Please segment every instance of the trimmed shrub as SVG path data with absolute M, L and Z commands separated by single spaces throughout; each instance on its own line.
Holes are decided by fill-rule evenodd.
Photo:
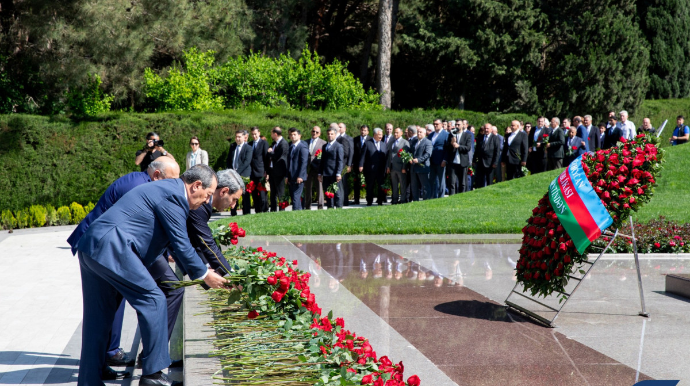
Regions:
M 49 226 L 53 226 L 58 225 L 58 219 L 57 210 L 51 205 L 47 205 L 46 208 L 47 213 L 46 216 L 46 221 L 48 225 Z
M 71 223 L 74 224 L 78 224 L 85 218 L 86 214 L 84 210 L 83 206 L 75 202 L 72 202 L 69 207 L 71 214 Z
M 21 229 L 30 227 L 30 220 L 31 222 L 30 216 L 27 210 L 19 210 L 15 212 L 15 216 L 17 221 L 17 228 Z
M 42 227 L 46 224 L 47 218 L 47 212 L 46 208 L 40 205 L 32 205 L 28 211 L 30 218 L 30 227 Z
M 60 225 L 69 225 L 71 222 L 72 217 L 71 215 L 70 208 L 69 208 L 65 206 L 62 206 L 57 209 L 57 213 L 58 223 Z
M 89 202 L 84 208 L 85 215 L 88 215 L 94 208 L 95 206 L 96 205 L 91 202 Z
M 9 229 L 13 229 L 17 227 L 17 221 L 15 217 L 11 211 L 9 210 L 3 210 L 0 216 L 0 221 L 3 228 L 9 230 Z

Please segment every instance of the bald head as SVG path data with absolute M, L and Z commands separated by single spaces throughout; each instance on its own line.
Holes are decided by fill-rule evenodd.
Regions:
M 180 168 L 176 161 L 170 157 L 162 156 L 157 158 L 149 164 L 147 171 L 148 174 L 153 181 L 161 180 L 164 179 L 179 178 L 180 174 Z

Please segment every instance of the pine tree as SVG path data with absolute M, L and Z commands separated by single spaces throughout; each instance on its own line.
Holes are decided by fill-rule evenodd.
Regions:
M 650 98 L 685 98 L 690 96 L 690 0 L 640 0 L 637 5 L 639 18 L 641 27 L 650 45 L 650 64 L 649 68 L 650 86 L 646 96 Z

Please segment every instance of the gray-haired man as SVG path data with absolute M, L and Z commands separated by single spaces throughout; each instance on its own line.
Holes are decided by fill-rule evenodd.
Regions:
M 405 193 L 407 190 L 407 167 L 399 156 L 398 153 L 403 150 L 409 153 L 410 149 L 409 142 L 402 137 L 402 131 L 400 128 L 396 128 L 393 133 L 394 137 L 388 144 L 388 150 L 387 173 L 391 175 L 392 204 L 394 205 L 407 202 L 407 197 Z M 399 192 L 402 192 L 403 199 L 399 200 Z M 400 185 L 400 190 L 398 189 L 398 185 Z

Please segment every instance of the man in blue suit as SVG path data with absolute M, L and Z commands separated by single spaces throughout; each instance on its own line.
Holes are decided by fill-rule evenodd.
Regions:
M 289 188 L 289 192 L 292 202 L 293 210 L 302 210 L 301 196 L 304 187 L 304 183 L 307 179 L 307 166 L 309 162 L 309 150 L 307 146 L 301 139 L 301 132 L 296 128 L 289 128 L 289 137 L 291 142 L 288 153 L 288 164 L 286 182 Z
M 587 142 L 583 141 L 580 137 L 577 136 L 577 131 L 578 131 L 575 127 L 571 127 L 566 138 L 564 164 L 563 166 L 567 167 L 571 162 L 581 155 L 587 153 L 586 146 Z
M 410 162 L 412 165 L 411 175 L 412 181 L 411 186 L 413 198 L 413 201 L 419 201 L 420 189 L 423 189 L 424 195 L 424 199 L 427 200 L 431 198 L 431 187 L 429 182 L 430 160 L 433 150 L 433 146 L 426 136 L 426 131 L 422 128 L 417 128 L 417 140 L 414 146 L 413 154 L 413 158 Z
M 216 188 L 217 179 L 212 169 L 205 165 L 197 165 L 184 173 L 181 178 L 158 181 L 134 188 L 95 221 L 81 238 L 77 247 L 82 279 L 82 287 L 84 307 L 82 329 L 82 345 L 78 386 L 102 385 L 100 374 L 104 364 L 107 339 L 117 307 L 117 292 L 121 294 L 137 312 L 143 345 L 141 385 L 160 385 L 169 386 L 174 384 L 160 371 L 171 364 L 168 350 L 167 308 L 165 296 L 147 270 L 167 248 L 171 249 L 182 269 L 193 279 L 202 279 L 209 287 L 220 288 L 227 282 L 223 277 L 208 269 L 196 253 L 189 240 L 186 225 L 189 211 L 196 209 L 209 200 Z
M 573 126 L 577 128 L 576 136 L 580 138 L 585 145 L 585 152 L 590 152 L 589 143 L 589 131 L 587 127 L 582 124 L 582 120 L 579 116 L 573 117 Z
M 174 159 L 167 157 L 161 157 L 149 163 L 146 171 L 130 173 L 118 179 L 108 187 L 93 209 L 80 223 L 67 240 L 74 256 L 77 252 L 77 244 L 90 225 L 118 201 L 122 197 L 132 189 L 147 182 L 156 181 L 168 178 L 179 178 L 179 166 Z M 111 330 L 109 344 L 106 355 L 108 366 L 130 366 L 134 364 L 134 360 L 129 357 L 120 346 L 120 340 L 125 308 L 125 302 L 122 298 L 116 313 Z M 102 373 L 102 379 L 108 380 L 131 376 L 128 372 L 117 372 L 105 366 Z M 174 294 L 179 293 L 176 297 L 182 300 L 183 291 L 177 290 Z M 168 299 L 172 295 L 168 293 Z M 163 258 L 167 265 L 167 260 Z
M 433 149 L 430 161 L 430 167 L 429 178 L 431 182 L 431 198 L 436 198 L 443 197 L 445 192 L 441 190 L 442 182 L 444 178 L 446 162 L 446 149 L 448 137 L 448 132 L 443 129 L 441 119 L 434 120 L 434 130 L 428 139 L 432 142 Z
M 342 145 L 337 142 L 337 132 L 334 127 L 327 128 L 327 136 L 328 142 L 322 147 L 322 158 L 319 166 L 320 170 L 318 175 L 318 179 L 322 184 L 324 188 L 324 193 L 334 182 L 338 188 L 334 195 L 334 199 L 326 199 L 327 207 L 341 208 L 343 204 L 343 183 L 341 174 L 344 167 L 344 151 Z

